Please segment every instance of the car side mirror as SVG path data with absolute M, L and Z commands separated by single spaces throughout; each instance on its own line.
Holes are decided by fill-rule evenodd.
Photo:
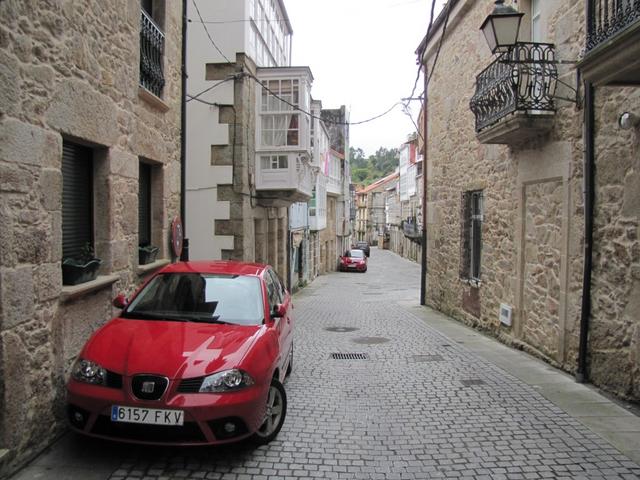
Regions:
M 118 294 L 114 299 L 112 303 L 114 307 L 121 309 L 123 309 L 127 307 L 129 302 L 128 301 L 124 294 Z
M 271 314 L 272 318 L 281 318 L 285 316 L 286 314 L 286 308 L 284 304 L 277 304 L 273 309 Z

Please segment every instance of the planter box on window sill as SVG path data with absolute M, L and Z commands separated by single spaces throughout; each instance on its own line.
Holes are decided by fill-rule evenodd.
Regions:
M 92 281 L 96 278 L 98 270 L 102 262 L 100 259 L 95 258 L 83 263 L 69 258 L 62 261 L 63 285 L 76 285 Z
M 156 258 L 160 248 L 153 246 L 146 246 L 144 247 L 139 247 L 138 251 L 139 257 L 139 265 L 144 265 L 152 263 L 156 261 Z

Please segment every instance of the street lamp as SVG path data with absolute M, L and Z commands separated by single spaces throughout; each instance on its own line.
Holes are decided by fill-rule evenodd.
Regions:
M 490 49 L 492 53 L 508 51 L 517 41 L 521 20 L 524 14 L 516 10 L 511 6 L 504 5 L 504 0 L 496 0 L 494 10 L 484 21 L 481 28 Z

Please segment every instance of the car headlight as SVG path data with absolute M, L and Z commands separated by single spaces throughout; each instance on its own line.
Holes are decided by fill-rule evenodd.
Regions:
M 237 369 L 232 369 L 213 374 L 205 378 L 198 392 L 207 393 L 214 393 L 230 391 L 234 391 L 255 384 L 254 380 L 247 373 Z
M 72 376 L 75 380 L 91 384 L 100 385 L 105 384 L 106 376 L 106 370 L 98 364 L 94 362 L 80 358 L 75 363 L 72 369 Z

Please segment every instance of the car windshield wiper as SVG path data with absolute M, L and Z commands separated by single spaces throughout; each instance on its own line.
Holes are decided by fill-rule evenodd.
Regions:
M 231 323 L 220 320 L 220 315 L 211 316 L 194 313 L 181 312 L 179 313 L 171 312 L 173 313 L 157 312 L 141 312 L 136 311 L 132 312 L 126 312 L 121 315 L 122 318 L 133 319 L 168 321 L 197 322 L 206 323 L 229 324 Z
M 185 319 L 171 315 L 164 314 L 161 312 L 143 312 L 135 311 L 133 312 L 125 312 L 120 316 L 123 318 L 132 319 L 155 320 L 165 320 L 186 321 Z
M 188 314 L 184 313 L 186 314 L 181 314 L 181 316 L 185 321 L 189 321 L 205 323 L 226 324 L 230 323 L 220 320 L 220 315 L 209 316 L 193 314 Z

